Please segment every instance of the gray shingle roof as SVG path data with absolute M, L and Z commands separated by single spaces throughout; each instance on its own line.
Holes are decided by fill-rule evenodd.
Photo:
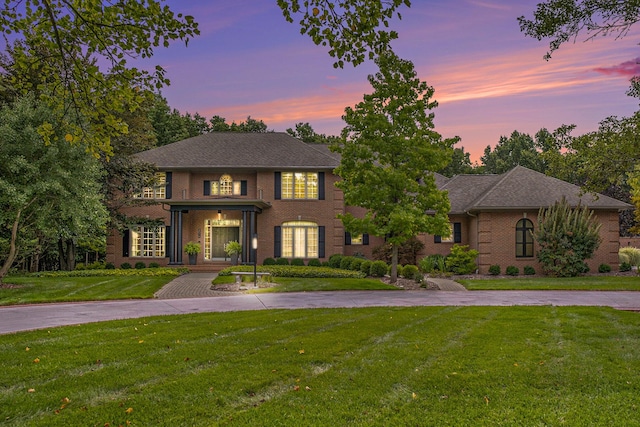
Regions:
M 564 196 L 571 206 L 576 206 L 580 203 L 592 209 L 608 209 L 623 210 L 633 207 L 628 204 L 604 195 L 582 194 L 580 187 L 521 166 L 515 168 L 501 175 L 462 175 L 452 178 L 440 188 L 448 191 L 451 204 L 451 213 L 461 213 L 487 210 L 532 209 L 551 206 Z
M 146 151 L 136 155 L 139 160 L 155 164 L 161 169 L 189 169 L 193 170 L 204 169 L 294 169 L 298 168 L 313 169 L 333 169 L 339 165 L 339 160 L 324 147 L 305 143 L 285 133 L 253 133 L 231 132 L 212 132 L 187 139 Z

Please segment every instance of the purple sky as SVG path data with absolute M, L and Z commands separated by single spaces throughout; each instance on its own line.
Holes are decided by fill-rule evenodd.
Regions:
M 595 130 L 602 119 L 611 115 L 628 116 L 638 108 L 638 101 L 625 95 L 630 77 L 640 73 L 637 31 L 620 40 L 609 38 L 565 44 L 548 63 L 542 59 L 548 48 L 548 42 L 526 38 L 519 30 L 517 16 L 532 16 L 537 0 L 413 0 L 411 9 L 402 8 L 403 20 L 393 19 L 392 26 L 401 36 L 392 45 L 400 56 L 413 62 L 420 78 L 434 87 L 439 106 L 435 111 L 436 130 L 446 137 L 459 135 L 462 139 L 458 146 L 471 153 L 472 160 L 478 160 L 487 144 L 494 147 L 502 135 L 508 136 L 515 130 L 533 135 L 542 127 L 553 130 L 563 124 L 577 124 L 576 135 Z M 207 118 L 218 115 L 237 122 L 245 120 L 247 116 L 264 121 L 271 130 L 283 131 L 299 122 L 309 122 L 316 132 L 337 136 L 344 125 L 341 119 L 345 107 L 354 105 L 372 91 L 366 77 L 377 69 L 370 63 L 335 70 L 326 48 L 315 46 L 309 37 L 300 35 L 298 25 L 285 22 L 275 0 L 168 0 L 168 4 L 177 12 L 194 15 L 202 34 L 187 45 L 176 43 L 169 48 L 158 50 L 151 62 L 164 66 L 172 84 L 162 92 L 171 107 L 183 112 L 198 113 Z

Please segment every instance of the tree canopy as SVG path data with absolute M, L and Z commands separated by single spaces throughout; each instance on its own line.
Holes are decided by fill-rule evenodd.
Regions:
M 449 234 L 449 202 L 446 193 L 437 189 L 433 172 L 449 164 L 453 145 L 458 138 L 444 139 L 433 128 L 434 114 L 426 112 L 438 106 L 432 99 L 434 89 L 418 79 L 412 63 L 401 59 L 389 52 L 375 59 L 380 71 L 368 77 L 374 92 L 364 95 L 364 100 L 353 108 L 347 107 L 343 116 L 346 126 L 342 132 L 342 140 L 334 143 L 332 149 L 341 154 L 341 162 L 335 171 L 342 179 L 336 185 L 343 191 L 345 205 L 363 207 L 368 211 L 362 219 L 347 213 L 340 216 L 347 230 L 353 233 L 367 233 L 377 236 L 383 236 L 393 246 L 392 271 L 392 281 L 397 278 L 397 246 L 422 232 L 445 235 Z

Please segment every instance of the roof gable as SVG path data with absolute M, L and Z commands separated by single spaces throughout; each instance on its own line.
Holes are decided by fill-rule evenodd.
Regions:
M 152 163 L 161 169 L 276 169 L 293 169 L 297 168 L 314 169 L 334 169 L 340 162 L 323 147 L 305 143 L 285 133 L 270 132 L 266 133 L 218 132 L 211 132 L 159 147 L 137 154 L 136 157 L 142 161 Z

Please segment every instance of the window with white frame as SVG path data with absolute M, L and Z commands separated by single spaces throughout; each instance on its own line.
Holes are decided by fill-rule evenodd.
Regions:
M 155 173 L 153 185 L 145 187 L 142 190 L 136 197 L 146 199 L 166 199 L 166 173 L 163 172 Z
M 242 186 L 241 181 L 233 181 L 232 177 L 227 174 L 223 174 L 218 181 L 210 181 L 210 195 L 217 196 L 237 195 L 241 195 L 242 191 Z
M 282 224 L 282 257 L 291 258 L 317 258 L 319 251 L 318 225 L 316 223 L 307 221 L 290 221 Z
M 141 257 L 160 258 L 165 257 L 166 240 L 166 231 L 165 226 L 151 227 L 138 226 L 130 228 L 130 239 L 131 249 L 130 253 L 132 257 Z
M 281 192 L 282 199 L 318 199 L 318 172 L 282 172 L 281 177 Z

